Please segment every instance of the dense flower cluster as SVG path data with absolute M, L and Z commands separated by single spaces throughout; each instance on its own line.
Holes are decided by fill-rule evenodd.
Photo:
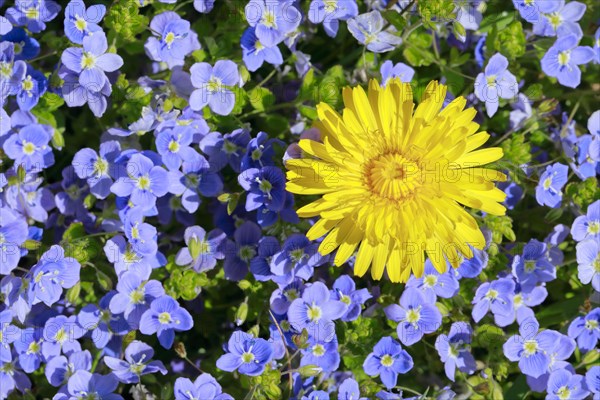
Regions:
M 600 31 L 593 1 L 325 0 L 253 0 L 234 2 L 207 0 L 134 0 L 104 1 L 0 0 L 0 399 L 276 399 L 317 400 L 502 398 L 600 399 L 600 112 L 597 108 L 600 55 Z

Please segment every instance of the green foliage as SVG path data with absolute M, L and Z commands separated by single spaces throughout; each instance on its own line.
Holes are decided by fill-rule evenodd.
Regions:
M 566 194 L 582 211 L 588 208 L 587 206 L 597 200 L 600 200 L 600 188 L 597 179 L 592 176 L 584 181 L 576 182 L 572 182 L 567 185 L 565 191 Z
M 142 32 L 147 28 L 149 21 L 147 17 L 140 14 L 139 1 L 135 0 L 121 0 L 114 3 L 108 10 L 104 20 L 104 24 L 108 29 L 108 38 L 109 42 L 116 40 L 120 43 L 124 43 L 133 42 L 137 40 L 136 36 Z

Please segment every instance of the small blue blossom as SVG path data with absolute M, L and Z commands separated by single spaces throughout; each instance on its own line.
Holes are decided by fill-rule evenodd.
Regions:
M 546 390 L 550 374 L 554 371 L 571 367 L 570 363 L 566 361 L 571 357 L 576 347 L 575 341 L 567 336 L 561 334 L 559 339 L 554 344 L 552 349 L 548 353 L 550 360 L 547 372 L 537 378 L 527 375 L 526 378 L 528 384 L 532 390 L 542 392 Z
M 347 305 L 343 302 L 331 299 L 330 291 L 328 290 L 326 285 L 320 282 L 314 282 L 303 291 L 302 297 L 294 300 L 291 304 L 288 310 L 288 317 L 289 321 L 294 328 L 299 331 L 306 328 L 315 340 L 331 340 L 334 335 L 335 329 L 333 321 L 342 317 L 345 313 L 347 309 Z
M 546 372 L 550 363 L 550 358 L 549 353 L 553 350 L 555 344 L 560 338 L 560 333 L 552 330 L 547 330 L 539 331 L 539 324 L 535 318 L 530 318 L 523 322 L 519 327 L 519 335 L 514 335 L 509 338 L 503 346 L 504 354 L 510 361 L 519 362 L 519 368 L 525 374 L 537 378 Z
M 36 106 L 41 96 L 46 92 L 48 84 L 47 78 L 41 72 L 34 69 L 23 61 L 16 61 L 13 68 L 13 74 L 11 78 L 12 84 L 9 90 L 9 94 L 15 94 L 20 109 L 27 112 Z
M 37 171 L 48 167 L 54 164 L 54 157 L 52 149 L 49 145 L 51 135 L 45 127 L 37 124 L 33 124 L 23 128 L 19 132 L 12 135 L 4 142 L 3 147 L 5 152 L 8 157 L 14 160 L 17 166 L 21 165 L 28 171 L 32 170 Z
M 478 322 L 491 310 L 494 315 L 498 314 L 505 315 L 510 314 L 513 307 L 512 298 L 515 288 L 515 282 L 509 278 L 501 278 L 490 282 L 486 282 L 478 287 L 472 302 L 474 305 L 472 312 L 473 319 Z
M 540 21 L 544 18 L 543 14 L 549 14 L 556 11 L 560 6 L 560 1 L 543 1 L 521 0 L 513 0 L 513 3 L 519 12 L 522 18 L 531 23 L 535 23 Z
M 261 375 L 264 370 L 267 363 L 271 360 L 273 352 L 272 344 L 261 338 L 255 338 L 250 334 L 240 331 L 234 332 L 229 340 L 226 350 L 227 352 L 218 359 L 216 363 L 217 367 L 224 371 L 232 372 L 236 370 L 243 375 L 255 376 Z
M 289 283 L 296 277 L 308 280 L 313 274 L 314 268 L 323 264 L 327 261 L 327 257 L 322 256 L 318 251 L 319 244 L 311 242 L 305 235 L 299 234 L 291 234 L 285 241 L 282 246 L 281 250 L 274 254 L 271 259 L 270 265 L 270 269 L 273 275 L 273 280 L 279 283 Z
M 61 60 L 64 65 L 70 70 L 79 75 L 79 82 L 82 87 L 89 91 L 96 92 L 100 92 L 108 81 L 107 72 L 113 72 L 119 69 L 123 64 L 123 59 L 115 53 L 107 53 L 108 47 L 106 36 L 101 30 L 93 34 L 83 38 L 83 48 L 75 47 L 68 48 L 62 53 Z
M 70 41 L 77 44 L 83 44 L 83 38 L 101 30 L 99 25 L 106 12 L 106 7 L 101 4 L 93 5 L 87 8 L 82 0 L 73 0 L 68 3 L 65 9 L 64 30 L 65 34 Z
M 340 385 L 338 391 L 338 400 L 369 400 L 365 397 L 360 397 L 360 389 L 357 381 L 351 378 L 346 378 Z
M 208 105 L 212 112 L 221 115 L 226 115 L 230 114 L 234 107 L 236 95 L 232 89 L 241 83 L 237 65 L 233 61 L 227 60 L 219 60 L 212 66 L 206 62 L 196 63 L 190 68 L 191 78 L 191 82 L 195 89 L 190 95 L 189 104 L 192 109 L 198 111 Z
M 255 223 L 251 221 L 246 221 L 237 228 L 234 233 L 234 241 L 227 240 L 224 245 L 225 260 L 223 266 L 226 279 L 238 281 L 244 278 L 247 274 L 249 270 L 249 265 L 251 261 L 257 254 L 257 246 L 262 234 L 260 227 Z
M 391 337 L 387 336 L 380 339 L 378 343 L 373 347 L 373 352 L 368 355 L 363 364 L 363 368 L 366 374 L 370 376 L 375 376 L 379 375 L 382 382 L 389 390 L 397 385 L 397 378 L 399 374 L 404 374 L 411 370 L 414 364 L 411 356 L 402 348 L 400 344 Z
M 436 339 L 435 346 L 445 367 L 445 371 L 446 375 L 450 380 L 454 381 L 455 371 L 457 369 L 470 375 L 474 373 L 476 368 L 475 360 L 468 349 L 471 342 L 472 330 L 471 326 L 464 322 L 454 322 L 451 327 L 448 335 L 442 334 Z
M 87 332 L 78 324 L 76 316 L 67 317 L 63 315 L 58 315 L 47 320 L 44 326 L 43 333 L 44 340 L 42 344 L 42 353 L 45 359 L 49 359 L 60 355 L 61 353 L 68 356 L 74 352 L 78 352 L 82 351 L 80 342 L 78 340 Z
M 7 19 L 15 26 L 23 26 L 33 33 L 38 33 L 46 29 L 46 24 L 45 23 L 50 21 L 56 17 L 62 8 L 55 2 L 51 0 L 21 0 L 15 2 L 15 7 L 9 7 L 6 12 Z
M 253 211 L 264 205 L 269 210 L 277 212 L 283 208 L 285 200 L 285 176 L 279 168 L 270 166 L 259 168 L 251 168 L 244 171 L 238 176 L 238 181 L 241 187 L 248 192 L 246 198 L 246 205 L 245 207 L 247 211 Z
M 202 201 L 201 196 L 210 197 L 215 197 L 223 191 L 223 183 L 219 174 L 215 172 L 207 160 L 203 157 L 196 153 L 192 160 L 186 159 L 183 163 L 181 172 L 180 170 L 169 171 L 169 178 L 170 184 L 169 191 L 175 195 L 180 196 L 181 204 L 186 211 L 192 214 L 196 212 Z
M 78 177 L 82 179 L 86 179 L 90 188 L 90 192 L 99 199 L 105 199 L 110 193 L 110 188 L 113 182 L 111 174 L 114 168 L 114 163 L 120 153 L 121 148 L 119 142 L 115 141 L 108 141 L 100 144 L 99 154 L 95 151 L 89 148 L 85 148 L 78 151 L 73 158 L 72 164 Z
M 255 28 L 249 26 L 242 35 L 241 40 L 241 46 L 243 54 L 243 60 L 249 71 L 256 71 L 262 66 L 265 61 L 270 64 L 277 66 L 282 64 L 283 60 L 281 52 L 277 45 L 271 47 L 267 47 L 259 41 L 255 33 Z
M 166 349 L 170 349 L 173 344 L 175 336 L 175 331 L 184 331 L 189 330 L 194 326 L 192 317 L 186 309 L 180 307 L 178 303 L 174 299 L 167 295 L 163 295 L 153 300 L 149 308 L 141 317 L 139 330 L 142 334 L 149 335 L 156 333 L 160 344 Z
M 225 258 L 224 248 L 226 237 L 225 233 L 217 229 L 213 230 L 207 234 L 205 230 L 198 226 L 194 226 L 186 228 L 184 235 L 185 242 L 187 246 L 179 250 L 175 259 L 176 264 L 182 266 L 191 265 L 194 270 L 198 272 L 202 272 L 212 269 L 216 266 L 216 261 Z
M 123 400 L 122 396 L 114 393 L 118 385 L 118 381 L 115 375 L 111 374 L 106 375 L 102 375 L 81 370 L 77 370 L 68 380 L 67 389 L 71 399 L 85 398 L 114 400 Z
M 174 391 L 175 400 L 213 399 L 218 400 L 235 400 L 230 395 L 222 393 L 222 389 L 216 379 L 209 374 L 203 373 L 193 382 L 186 378 L 180 377 L 175 380 Z
M 484 71 L 477 76 L 475 83 L 475 94 L 479 100 L 485 102 L 487 113 L 490 118 L 495 114 L 498 109 L 500 99 L 512 99 L 516 97 L 519 90 L 516 78 L 513 74 L 508 71 L 508 67 L 509 63 L 506 57 L 499 53 L 497 53 L 490 58 Z
M 353 36 L 370 51 L 376 53 L 384 53 L 392 50 L 402 43 L 402 39 L 393 33 L 394 31 L 390 28 L 383 30 L 386 25 L 386 23 L 380 12 L 376 10 L 368 13 L 358 15 L 358 16 L 347 21 L 348 29 Z
M 586 239 L 600 239 L 600 200 L 598 200 L 589 205 L 586 214 L 579 216 L 575 219 L 571 228 L 571 234 L 576 241 L 582 241 Z
M 584 35 L 581 28 L 577 22 L 582 18 L 586 10 L 586 5 L 577 1 L 571 1 L 565 4 L 564 0 L 558 1 L 549 1 L 546 3 L 554 3 L 554 7 L 550 4 L 540 7 L 540 9 L 550 9 L 551 11 L 541 12 L 541 17 L 538 21 L 534 21 L 533 34 L 544 36 L 558 36 L 559 38 L 566 35 L 573 34 L 580 38 Z M 544 1 L 537 1 L 536 4 L 544 3 Z
M 258 39 L 264 46 L 269 47 L 275 46 L 283 41 L 287 34 L 295 30 L 300 24 L 302 17 L 300 13 L 292 1 L 284 0 L 275 2 L 264 0 L 251 0 L 245 7 L 245 16 L 250 26 L 255 28 L 255 33 Z
M 435 304 L 430 302 L 421 292 L 420 290 L 412 287 L 407 287 L 402 294 L 400 298 L 400 305 L 396 304 L 392 304 L 384 309 L 387 318 L 398 323 L 397 330 L 398 338 L 405 346 L 409 346 L 419 341 L 426 334 L 434 332 L 441 326 L 442 316 Z
M 512 296 L 512 303 L 513 307 L 510 313 L 504 314 L 494 313 L 494 318 L 495 322 L 498 326 L 503 327 L 510 325 L 516 320 L 520 324 L 528 318 L 534 317 L 534 313 L 531 307 L 537 306 L 543 303 L 548 294 L 547 289 L 543 286 L 536 286 L 525 292 L 518 284 L 515 289 L 515 293 Z
M 584 377 L 573 373 L 566 369 L 561 369 L 553 372 L 548 379 L 547 393 L 546 400 L 560 400 L 564 399 L 575 400 L 584 400 L 590 393 L 586 388 Z
M 124 360 L 113 357 L 105 356 L 103 359 L 104 363 L 109 367 L 120 382 L 127 383 L 139 383 L 141 375 L 152 374 L 158 372 L 164 375 L 168 372 L 162 362 L 158 360 L 150 361 L 154 354 L 154 349 L 145 343 L 134 339 L 126 348 L 124 354 Z
M 40 44 L 36 39 L 28 35 L 24 28 L 14 28 L 2 36 L 2 41 L 11 42 L 14 44 L 14 60 L 29 60 L 38 56 L 40 49 Z M 0 25 L 2 25 L 1 21 Z
M 512 274 L 521 286 L 523 291 L 528 292 L 540 282 L 548 282 L 556 279 L 556 268 L 547 257 L 548 252 L 547 245 L 532 238 L 524 247 L 522 255 L 516 255 L 513 260 L 512 265 Z
M 73 375 L 77 371 L 90 371 L 92 367 L 92 356 L 88 350 L 82 351 L 73 351 L 68 357 L 60 355 L 50 358 L 46 365 L 45 374 L 48 381 L 52 386 L 58 387 L 66 384 L 69 377 Z
M 569 326 L 568 331 L 568 336 L 577 341 L 577 344 L 580 350 L 585 353 L 593 350 L 597 348 L 598 342 L 600 339 L 600 308 L 595 308 L 586 315 L 584 316 L 579 316 L 574 319 Z
M 336 0 L 332 1 L 322 0 L 312 0 L 309 7 L 308 18 L 314 24 L 323 23 L 326 34 L 331 37 L 336 37 L 339 27 L 339 21 L 345 21 L 358 15 L 358 6 L 355 0 Z
M 587 387 L 593 394 L 593 400 L 597 400 L 600 399 L 600 366 L 592 366 L 587 372 L 585 377 L 586 381 Z
M 156 138 L 156 147 L 158 152 L 162 157 L 162 161 L 169 170 L 178 170 L 183 162 L 198 163 L 201 155 L 191 147 L 194 134 L 192 128 L 187 126 L 176 126 L 172 128 L 166 128 L 159 132 Z
M 372 297 L 367 288 L 357 290 L 353 279 L 347 275 L 341 275 L 334 283 L 331 292 L 331 299 L 341 301 L 349 306 L 346 312 L 342 317 L 341 320 L 347 322 L 355 320 L 360 316 L 362 306 L 366 301 Z
M 156 280 L 151 280 L 145 281 L 136 273 L 132 271 L 126 271 L 120 276 L 116 286 L 116 292 L 110 300 L 109 307 L 110 312 L 114 314 L 122 314 L 132 329 L 137 329 L 142 315 L 149 307 L 153 300 L 165 294 L 162 286 L 160 282 Z
M 2 262 L 0 265 L 0 274 L 5 275 L 9 275 L 17 266 L 21 257 L 20 247 L 27 239 L 27 230 L 28 226 L 26 220 L 20 217 L 15 213 L 6 208 L 0 208 L 0 259 Z
M 34 304 L 44 302 L 49 308 L 60 299 L 63 288 L 68 289 L 72 287 L 79 281 L 80 265 L 78 261 L 71 257 L 65 257 L 65 252 L 60 246 L 54 245 L 41 256 L 40 260 L 31 270 L 31 280 L 29 284 L 30 297 Z
M 412 81 L 415 72 L 413 68 L 403 63 L 398 63 L 394 65 L 391 60 L 386 60 L 388 61 L 383 62 L 380 68 L 380 71 L 382 79 L 381 85 L 386 86 L 390 79 L 397 78 L 404 83 L 408 83 Z
M 150 29 L 155 36 L 149 37 L 144 47 L 147 54 L 154 61 L 167 63 L 168 67 L 172 69 L 177 66 L 183 66 L 185 57 L 201 47 L 196 33 L 191 28 L 189 22 L 181 18 L 176 12 L 170 11 L 166 11 L 155 16 L 150 23 Z
M 340 362 L 340 356 L 338 350 L 338 344 L 337 337 L 330 338 L 330 340 L 317 339 L 313 336 L 309 336 L 306 349 L 301 349 L 302 356 L 300 366 L 307 366 L 311 365 L 316 366 L 324 372 L 329 373 L 336 371 L 338 369 Z
M 600 240 L 596 239 L 588 239 L 577 244 L 576 248 L 578 268 L 578 276 L 580 281 L 584 284 L 588 284 L 590 283 L 595 290 L 600 292 Z
M 459 287 L 459 283 L 455 276 L 454 271 L 450 270 L 440 274 L 435 268 L 429 259 L 426 259 L 423 275 L 419 279 L 412 275 L 407 282 L 406 287 L 413 287 L 421 290 L 422 293 L 430 304 L 435 302 L 438 296 L 442 298 L 449 298 L 453 297 L 458 293 Z
M 554 44 L 541 59 L 541 66 L 544 73 L 549 76 L 557 78 L 560 84 L 572 88 L 578 87 L 581 81 L 581 71 L 578 65 L 586 64 L 593 60 L 595 55 L 593 49 L 588 46 L 578 46 L 579 38 L 575 35 L 572 34 L 561 37 L 559 37 Z
M 556 163 L 547 167 L 540 177 L 539 183 L 536 188 L 536 199 L 539 205 L 546 205 L 552 208 L 556 208 L 560 206 L 562 199 L 562 189 L 567 182 L 568 178 L 568 166 L 560 163 Z
M 200 141 L 199 145 L 202 152 L 208 156 L 210 164 L 214 170 L 218 171 L 229 165 L 235 172 L 239 173 L 242 159 L 246 153 L 247 147 L 251 139 L 249 131 L 245 129 L 236 129 L 230 133 L 223 135 L 218 132 L 213 132 L 209 133 Z
M 169 182 L 167 170 L 159 166 L 155 166 L 151 159 L 141 154 L 137 153 L 132 155 L 127 164 L 127 176 L 119 177 L 111 187 L 112 192 L 121 197 L 129 197 L 132 204 L 148 209 L 154 206 L 157 198 L 165 195 L 168 191 Z

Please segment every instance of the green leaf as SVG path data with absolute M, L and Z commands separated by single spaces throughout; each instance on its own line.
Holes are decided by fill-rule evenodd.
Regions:
M 476 328 L 475 334 L 474 336 L 478 346 L 481 346 L 485 348 L 498 347 L 502 346 L 506 340 L 505 335 L 502 329 L 496 326 L 488 324 L 484 324 Z
M 96 271 L 96 276 L 98 280 L 98 282 L 102 288 L 102 289 L 106 291 L 110 291 L 112 289 L 113 285 L 112 281 L 108 275 L 103 272 L 99 270 Z
M 404 17 L 402 17 L 397 11 L 389 10 L 385 10 L 387 11 L 382 11 L 381 13 L 385 20 L 392 24 L 397 31 L 402 31 L 406 25 L 406 21 Z
M 256 87 L 248 93 L 248 98 L 250 103 L 254 109 L 261 111 L 265 111 L 269 107 L 273 105 L 275 101 L 275 97 L 272 92 L 268 89 L 261 87 Z
M 573 182 L 568 184 L 565 190 L 565 194 L 579 207 L 583 210 L 587 209 L 588 205 L 599 199 L 600 201 L 600 187 L 595 177 L 591 177 L 582 182 Z

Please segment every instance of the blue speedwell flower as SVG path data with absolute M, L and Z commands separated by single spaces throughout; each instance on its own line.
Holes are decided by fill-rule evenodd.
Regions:
M 26 31 L 22 28 L 14 28 L 2 36 L 2 41 L 11 42 L 14 44 L 14 60 L 28 60 L 37 57 L 40 51 L 40 44 L 36 39 L 28 35 Z M 2 25 L 1 21 L 0 25 Z
M 539 331 L 539 324 L 535 318 L 530 318 L 523 322 L 519 327 L 519 335 L 515 335 L 509 338 L 503 346 L 504 354 L 510 361 L 519 362 L 519 368 L 525 374 L 537 378 L 546 372 L 550 363 L 550 353 L 554 347 L 555 343 L 560 339 L 561 333 L 551 330 Z
M 475 83 L 475 94 L 477 98 L 485 103 L 488 116 L 491 117 L 495 114 L 499 106 L 499 99 L 511 99 L 517 96 L 519 90 L 516 78 L 513 74 L 508 71 L 508 59 L 499 53 L 491 57 L 484 71 L 477 76 Z
M 79 75 L 79 83 L 87 90 L 94 92 L 100 92 L 108 81 L 107 72 L 113 72 L 119 69 L 123 64 L 123 59 L 115 53 L 107 53 L 108 47 L 106 36 L 101 30 L 83 38 L 83 48 L 73 47 L 66 49 L 61 56 L 62 63 L 70 70 Z
M 373 352 L 368 355 L 363 364 L 363 368 L 366 374 L 371 376 L 375 376 L 379 375 L 386 388 L 390 389 L 396 386 L 398 374 L 404 374 L 411 370 L 414 364 L 411 356 L 402 348 L 400 344 L 391 337 L 387 336 L 382 338 L 373 348 Z
M 413 287 L 407 287 L 402 294 L 400 298 L 400 305 L 392 304 L 384 309 L 387 318 L 398 323 L 397 330 L 398 338 L 404 345 L 409 346 L 419 341 L 426 334 L 434 332 L 441 326 L 442 316 L 440 312 L 434 304 L 417 289 Z
M 68 289 L 74 286 L 79 280 L 80 265 L 78 261 L 71 257 L 65 257 L 65 252 L 60 246 L 54 245 L 40 257 L 40 261 L 31 269 L 31 280 L 29 284 L 29 288 L 30 298 L 34 304 L 42 302 L 50 307 L 60 299 L 63 288 Z
M 586 239 L 600 239 L 600 200 L 598 200 L 588 206 L 587 213 L 584 215 L 578 216 L 574 221 L 571 230 L 571 234 L 576 241 L 582 241 Z
M 568 178 L 568 166 L 560 163 L 556 163 L 547 167 L 540 177 L 540 180 L 536 188 L 536 200 L 541 205 L 546 205 L 553 208 L 560 206 L 562 199 L 562 189 L 567 182 Z
M 588 284 L 590 283 L 595 290 L 600 292 L 600 239 L 588 239 L 576 245 L 578 268 L 578 277 L 583 284 Z
M 342 317 L 341 320 L 346 322 L 355 320 L 360 316 L 362 306 L 366 301 L 372 297 L 367 288 L 357 290 L 353 279 L 347 275 L 341 275 L 334 283 L 331 292 L 331 299 L 341 301 L 349 306 L 346 312 Z
M 249 27 L 243 32 L 241 39 L 241 45 L 243 53 L 243 60 L 249 71 L 255 71 L 262 66 L 265 61 L 270 64 L 278 66 L 282 64 L 283 60 L 281 52 L 277 45 L 270 47 L 265 46 L 258 38 L 253 27 Z
M 154 165 L 153 161 L 140 153 L 137 153 L 132 155 L 127 164 L 127 176 L 119 177 L 111 187 L 112 192 L 121 197 L 129 197 L 132 204 L 147 209 L 153 207 L 156 202 L 156 198 L 165 195 L 168 191 L 169 184 L 167 171 L 162 167 Z
M 577 341 L 578 346 L 582 352 L 589 352 L 596 348 L 599 340 L 600 340 L 600 308 L 595 308 L 586 315 L 584 316 L 579 316 L 574 319 L 569 326 L 568 333 L 569 336 Z
M 408 83 L 412 80 L 415 72 L 413 68 L 403 63 L 398 63 L 394 65 L 390 59 L 381 64 L 380 71 L 382 79 L 382 86 L 386 86 L 389 80 L 393 78 L 398 78 L 403 82 Z
M 560 84 L 569 87 L 574 88 L 578 87 L 581 81 L 581 71 L 578 65 L 586 64 L 594 59 L 594 52 L 592 48 L 588 46 L 578 46 L 579 38 L 575 35 L 572 34 L 561 37 L 559 37 L 555 43 L 547 52 L 541 60 L 541 65 L 542 69 L 548 76 L 557 78 Z
M 70 41 L 77 44 L 83 44 L 83 37 L 90 35 L 95 32 L 103 30 L 98 24 L 103 18 L 106 12 L 106 7 L 101 4 L 93 5 L 87 8 L 82 0 L 72 0 L 67 5 L 65 9 L 64 30 L 65 34 Z
M 524 247 L 522 255 L 516 255 L 513 260 L 512 265 L 512 272 L 523 291 L 528 292 L 541 282 L 548 282 L 556 279 L 556 268 L 547 257 L 548 252 L 547 245 L 532 238 Z
M 328 340 L 321 339 L 317 339 L 313 336 L 309 336 L 306 348 L 301 350 L 302 353 L 301 366 L 308 366 L 312 365 L 317 367 L 328 374 L 338 369 L 340 362 L 340 356 L 338 350 L 338 344 L 337 337 L 334 335 L 332 339 Z
M 580 38 L 584 35 L 578 23 L 585 13 L 586 9 L 586 5 L 577 1 L 571 1 L 565 4 L 564 0 L 556 1 L 536 1 L 535 4 L 540 10 L 544 9 L 548 10 L 541 13 L 541 17 L 538 21 L 534 21 L 533 34 L 544 36 L 556 36 L 560 37 L 566 35 L 573 34 Z M 542 3 L 550 3 L 546 5 L 538 6 Z
M 151 59 L 155 61 L 167 63 L 168 67 L 171 69 L 177 66 L 183 66 L 185 57 L 194 51 L 200 49 L 200 44 L 196 33 L 190 27 L 190 23 L 179 16 L 176 12 L 170 11 L 166 11 L 155 16 L 150 23 L 150 28 L 154 36 L 149 37 L 144 47 L 146 52 Z
M 46 29 L 46 24 L 45 23 L 50 21 L 56 17 L 62 8 L 55 2 L 51 0 L 19 0 L 14 3 L 16 7 L 9 7 L 6 12 L 6 16 L 11 23 L 15 26 L 23 26 L 33 33 L 38 33 Z
M 339 21 L 345 21 L 358 15 L 358 6 L 355 0 L 312 0 L 309 7 L 308 16 L 309 20 L 313 23 L 323 23 L 323 26 L 327 35 L 331 37 L 336 37 L 339 27 Z
M 149 308 L 141 317 L 139 329 L 142 334 L 150 335 L 156 333 L 160 344 L 167 349 L 171 349 L 175 336 L 175 331 L 185 331 L 193 328 L 193 319 L 189 312 L 185 309 L 179 306 L 176 300 L 167 295 L 163 295 L 153 300 Z
M 190 94 L 189 104 L 192 109 L 197 111 L 203 109 L 207 104 L 213 112 L 220 115 L 228 115 L 233 109 L 235 102 L 235 94 L 232 89 L 241 83 L 237 65 L 233 61 L 227 60 L 220 60 L 215 63 L 214 67 L 207 63 L 195 63 L 190 69 L 192 85 L 197 89 Z
M 175 400 L 211 399 L 220 400 L 235 400 L 230 395 L 223 393 L 220 384 L 209 374 L 203 373 L 193 382 L 187 378 L 180 377 L 176 379 L 174 386 L 174 392 Z
M 575 374 L 567 369 L 561 369 L 553 372 L 548 379 L 547 393 L 546 400 L 560 400 L 564 399 L 575 400 L 583 400 L 591 393 L 587 390 L 583 376 Z
M 49 145 L 51 135 L 48 129 L 44 126 L 36 124 L 32 124 L 21 129 L 19 132 L 12 135 L 4 142 L 3 148 L 7 156 L 15 161 L 15 165 L 22 166 L 28 171 L 39 171 L 54 164 L 54 157 L 52 149 Z
M 258 39 L 264 46 L 269 47 L 275 46 L 283 41 L 287 34 L 295 30 L 300 24 L 302 17 L 300 13 L 295 7 L 293 1 L 285 0 L 280 1 L 266 0 L 251 0 L 245 7 L 245 16 L 250 26 L 255 28 L 255 33 Z
M 120 382 L 127 383 L 139 383 L 141 375 L 152 374 L 160 371 L 164 376 L 167 372 L 166 368 L 160 360 L 150 361 L 154 354 L 154 349 L 145 343 L 134 339 L 126 348 L 124 354 L 124 360 L 113 357 L 107 356 L 103 358 L 104 363 L 109 367 Z
M 473 319 L 478 322 L 491 310 L 494 315 L 498 314 L 505 315 L 510 314 L 513 306 L 512 301 L 512 295 L 515 289 L 515 282 L 509 278 L 501 278 L 491 282 L 484 282 L 477 290 L 474 298 L 472 302 L 474 305 L 472 312 Z
M 367 50 L 376 53 L 382 53 L 390 51 L 402 43 L 402 39 L 398 36 L 394 34 L 392 28 L 384 29 L 386 23 L 380 12 L 376 10 L 368 13 L 358 15 L 358 16 L 347 21 L 349 31 L 360 43 L 366 46 Z
M 184 237 L 187 247 L 182 248 L 177 254 L 175 261 L 177 264 L 182 266 L 191 265 L 194 270 L 198 272 L 206 271 L 214 268 L 218 259 L 223 259 L 225 255 L 223 251 L 224 242 L 227 236 L 221 230 L 215 229 L 207 234 L 205 230 L 198 226 L 192 226 L 185 229 Z
M 116 287 L 116 292 L 110 299 L 108 307 L 111 313 L 117 315 L 122 313 L 131 328 L 137 329 L 142 315 L 149 307 L 153 300 L 165 294 L 162 286 L 160 282 L 156 280 L 150 280 L 146 281 L 134 271 L 126 271 L 120 275 Z
M 471 326 L 464 322 L 457 322 L 452 324 L 448 335 L 442 334 L 436 339 L 435 346 L 445 367 L 445 371 L 446 375 L 450 380 L 454 381 L 455 371 L 457 369 L 468 374 L 474 373 L 476 366 L 475 360 L 469 351 L 469 346 L 471 342 L 472 330 Z
M 69 398 L 91 398 L 117 400 L 123 400 L 122 396 L 114 393 L 119 383 L 115 375 L 111 374 L 106 375 L 102 375 L 86 371 L 78 370 L 68 379 L 67 390 L 70 396 Z
M 228 342 L 227 349 L 227 353 L 223 355 L 217 360 L 216 364 L 218 368 L 224 371 L 232 372 L 236 370 L 243 375 L 255 376 L 261 375 L 264 370 L 267 363 L 271 360 L 273 352 L 272 344 L 264 339 L 260 338 L 256 338 L 249 334 L 241 331 L 235 331 L 232 335 Z

